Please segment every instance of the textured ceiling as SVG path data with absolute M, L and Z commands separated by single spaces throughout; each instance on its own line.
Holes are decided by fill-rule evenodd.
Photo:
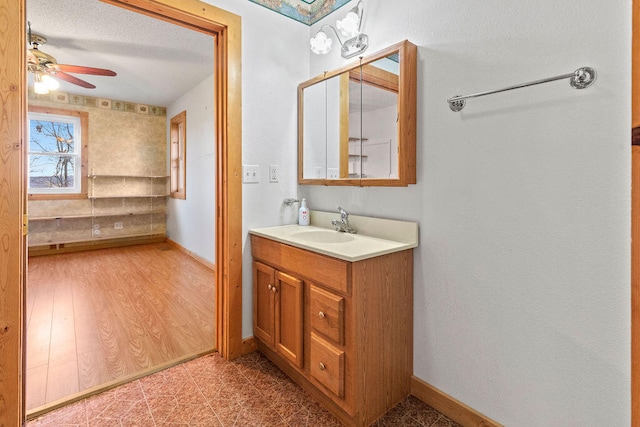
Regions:
M 166 106 L 213 73 L 213 37 L 103 3 L 97 0 L 27 0 L 27 17 L 33 32 L 44 35 L 49 41 L 39 49 L 56 58 L 58 63 L 111 69 L 118 74 L 114 77 L 95 76 L 78 74 L 73 75 L 95 85 L 96 89 L 87 89 L 62 81 L 60 91 L 75 94 L 99 97 L 160 106 Z
M 167 106 L 213 73 L 213 37 L 94 0 L 27 0 L 27 17 L 33 32 L 45 36 L 49 41 L 39 49 L 57 59 L 57 63 L 110 69 L 118 74 L 114 77 L 95 76 L 78 74 L 73 75 L 95 85 L 96 89 L 85 89 L 61 80 L 60 92 L 160 106 Z M 349 2 L 349 0 L 248 0 L 309 25 Z M 30 86 L 34 78 L 30 74 Z
M 252 2 L 259 4 L 272 10 L 278 13 L 308 25 L 311 25 L 349 2 L 351 0 L 249 0 Z

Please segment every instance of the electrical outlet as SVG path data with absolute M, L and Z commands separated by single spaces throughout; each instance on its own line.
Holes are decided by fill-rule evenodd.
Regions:
M 114 222 L 114 228 L 115 230 L 119 230 L 123 229 L 123 222 Z
M 93 231 L 93 235 L 96 236 L 100 235 L 101 234 L 101 230 L 98 228 L 94 228 Z
M 316 167 L 314 168 L 315 174 L 315 178 L 324 178 L 323 172 L 323 168 L 321 167 Z
M 331 179 L 338 179 L 339 177 L 339 172 L 338 168 L 329 168 L 327 169 L 328 173 L 328 178 Z
M 243 165 L 243 183 L 259 183 L 260 178 L 259 169 L 259 165 Z
M 278 181 L 279 170 L 279 166 L 277 165 L 270 165 L 269 168 L 269 182 L 273 183 L 277 183 Z

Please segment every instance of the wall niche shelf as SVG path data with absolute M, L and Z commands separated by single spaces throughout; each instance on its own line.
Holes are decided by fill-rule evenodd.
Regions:
M 78 202 L 66 215 L 64 211 L 38 211 L 30 218 L 29 247 L 34 249 L 33 253 L 42 254 L 74 249 L 79 250 L 89 248 L 150 241 L 163 241 L 166 237 L 166 202 L 168 195 L 168 182 L 169 176 L 157 174 L 142 175 L 130 174 L 99 174 L 92 170 L 89 176 L 88 198 Z
M 115 174 L 97 174 L 93 173 L 89 176 L 91 183 L 89 199 L 114 198 L 151 198 L 166 197 L 169 195 L 167 185 L 168 175 L 137 175 Z
M 47 216 L 37 217 L 30 217 L 29 220 L 32 221 L 49 221 L 53 220 L 74 219 L 85 219 L 98 218 L 115 217 L 138 216 L 154 214 L 163 214 L 166 212 L 154 211 L 142 211 L 140 212 L 133 212 L 111 213 L 98 214 L 70 215 Z
M 90 199 L 116 199 L 137 198 L 157 198 L 168 197 L 168 194 L 145 194 L 123 195 L 117 195 L 111 194 L 113 195 L 104 195 L 96 196 L 92 195 L 87 197 Z

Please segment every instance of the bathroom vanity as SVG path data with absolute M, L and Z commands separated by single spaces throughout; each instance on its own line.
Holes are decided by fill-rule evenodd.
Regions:
M 413 223 L 351 216 L 352 223 L 360 234 L 341 233 L 324 227 L 291 225 L 252 230 L 254 331 L 260 350 L 344 423 L 351 426 L 368 426 L 410 394 L 410 381 L 412 373 L 413 311 L 413 248 L 417 246 L 417 224 Z M 312 224 L 330 224 L 330 214 L 312 211 Z

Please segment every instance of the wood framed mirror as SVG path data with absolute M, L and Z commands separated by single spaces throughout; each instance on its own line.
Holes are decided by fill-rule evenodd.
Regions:
M 355 64 L 321 75 L 298 85 L 298 184 L 349 186 L 405 186 L 416 183 L 416 125 L 417 47 L 406 40 L 370 56 L 361 58 Z

